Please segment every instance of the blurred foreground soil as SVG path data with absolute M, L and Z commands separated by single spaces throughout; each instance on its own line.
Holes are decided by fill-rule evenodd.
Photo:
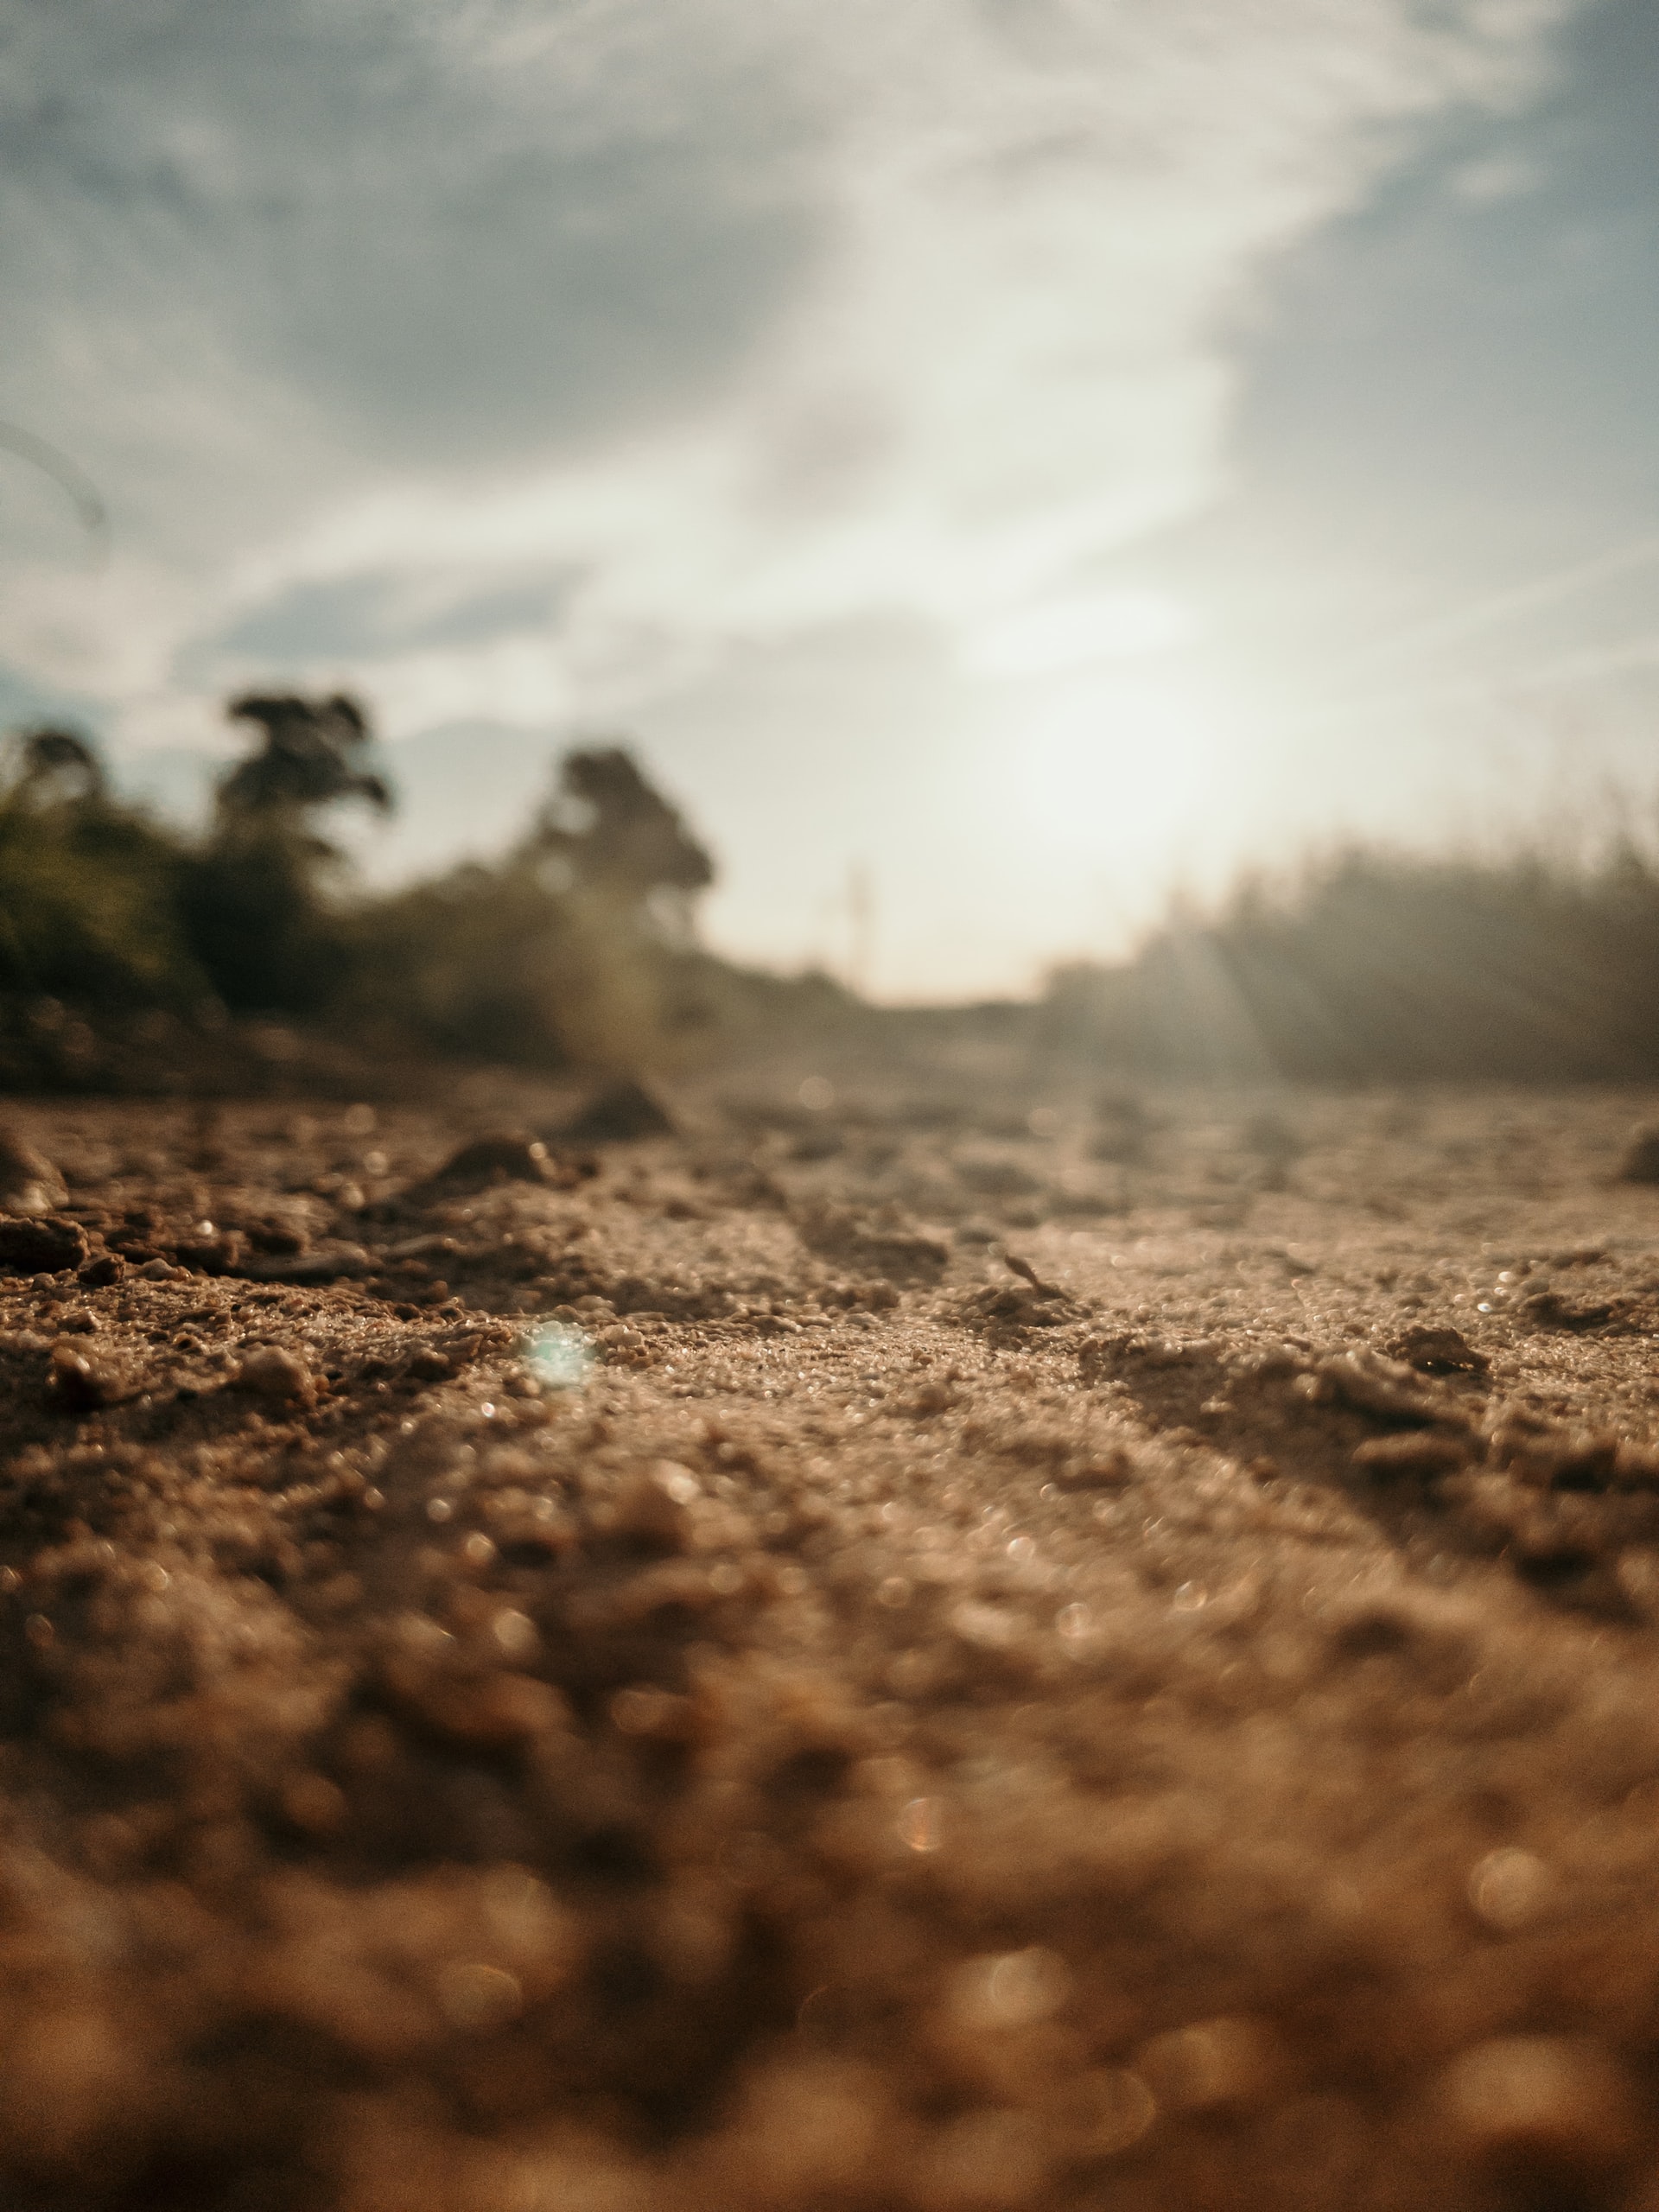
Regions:
M 985 1084 L 831 1086 L 800 1070 L 734 1097 L 677 1097 L 677 1135 L 561 1140 L 573 1101 L 526 1092 L 418 1109 L 47 1102 L 13 1111 L 0 1204 L 0 2204 L 239 2212 L 1167 2212 L 1225 2208 L 1659 2208 L 1659 1193 L 1618 1173 L 1648 1101 L 1624 1095 L 1099 1098 Z

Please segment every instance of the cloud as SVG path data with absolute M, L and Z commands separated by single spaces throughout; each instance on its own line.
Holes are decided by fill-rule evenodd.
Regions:
M 62 442 L 107 488 L 120 550 L 101 588 L 11 535 L 0 649 L 15 664 L 118 703 L 130 729 L 177 733 L 223 683 L 274 671 L 357 677 L 403 731 L 467 712 L 521 723 L 621 709 L 708 676 L 744 652 L 867 619 L 913 622 L 966 669 L 1008 673 L 1168 646 L 1186 618 L 1113 580 L 1118 556 L 1224 493 L 1235 340 L 1284 251 L 1367 194 L 1417 127 L 1460 105 L 1513 108 L 1535 86 L 1567 0 L 1002 0 L 689 1 L 668 10 L 640 0 L 104 0 L 80 9 L 0 0 L 7 62 L 0 224 L 10 331 L 0 410 Z

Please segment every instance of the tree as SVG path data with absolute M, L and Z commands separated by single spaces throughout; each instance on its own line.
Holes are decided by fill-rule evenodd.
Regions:
M 543 806 L 523 849 L 531 864 L 540 864 L 555 883 L 627 916 L 637 925 L 689 934 L 690 899 L 714 881 L 715 869 L 709 852 L 687 831 L 680 814 L 649 783 L 626 747 L 575 749 L 564 757 L 554 792 Z
M 220 779 L 210 840 L 186 870 L 181 899 L 190 939 L 221 998 L 236 1010 L 303 1014 L 320 1013 L 344 986 L 350 965 L 349 938 L 328 892 L 341 855 L 315 825 L 322 809 L 355 800 L 387 813 L 395 803 L 388 783 L 364 764 L 374 739 L 359 702 L 343 694 L 310 701 L 298 695 L 249 693 L 229 702 L 227 717 L 261 733 L 257 746 Z
M 579 1065 L 633 1075 L 661 1058 L 672 1032 L 699 1014 L 699 963 L 692 950 L 691 901 L 714 878 L 713 861 L 624 747 L 578 748 L 562 761 L 552 791 L 519 843 L 495 865 L 465 864 L 442 880 L 402 892 L 359 917 L 365 961 L 356 994 L 365 1020 L 377 1011 L 446 1047 L 554 1068 Z
M 104 762 L 92 741 L 72 731 L 49 726 L 15 734 L 7 742 L 6 800 L 32 809 L 107 801 L 109 787 Z
M 361 799 L 382 813 L 391 812 L 394 801 L 387 781 L 359 764 L 374 741 L 365 715 L 355 699 L 341 693 L 313 702 L 295 694 L 247 694 L 232 701 L 226 710 L 229 720 L 253 725 L 263 732 L 263 744 L 222 779 L 216 795 L 220 819 L 245 823 L 283 817 L 302 821 L 317 808 L 348 799 Z

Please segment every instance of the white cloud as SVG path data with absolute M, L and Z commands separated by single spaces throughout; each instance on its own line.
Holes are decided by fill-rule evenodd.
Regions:
M 1110 563 L 1225 491 L 1234 339 L 1281 254 L 1365 195 L 1417 125 L 1461 102 L 1512 108 L 1536 84 L 1562 0 L 451 0 L 339 10 L 319 0 L 162 0 L 121 15 L 0 4 L 12 34 L 12 193 L 0 223 L 18 338 L 0 401 L 80 454 L 111 488 L 121 555 L 96 592 L 14 539 L 0 609 L 0 654 L 160 734 L 194 726 L 225 683 L 283 671 L 358 680 L 400 732 L 466 712 L 521 724 L 621 709 L 709 677 L 753 648 L 874 618 L 928 626 L 961 670 L 1007 678 L 1167 648 L 1192 633 L 1188 611 L 1115 577 Z

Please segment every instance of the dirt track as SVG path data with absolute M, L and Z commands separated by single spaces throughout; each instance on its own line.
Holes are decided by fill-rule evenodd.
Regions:
M 971 1091 L 799 1104 L 690 1103 L 685 1136 L 596 1148 L 596 1173 L 505 1150 L 446 1183 L 432 1174 L 466 1138 L 539 1117 L 534 1098 L 425 1113 L 40 1104 L 11 1118 L 67 1181 L 11 1163 L 24 1222 L 0 1223 L 0 2172 L 17 2206 L 483 2212 L 1564 2206 L 1659 2209 L 1659 1192 L 1615 1181 L 1639 1099 L 1154 1099 L 1151 1109 Z

